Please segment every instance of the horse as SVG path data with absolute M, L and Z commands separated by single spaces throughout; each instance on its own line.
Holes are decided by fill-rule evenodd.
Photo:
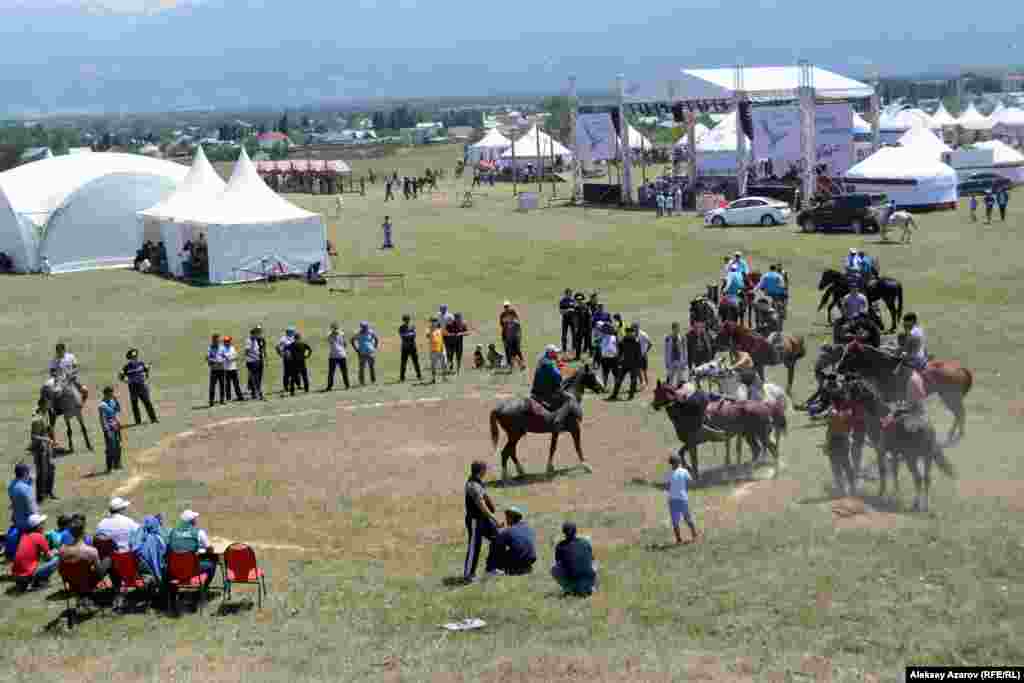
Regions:
M 935 430 L 922 412 L 892 410 L 866 382 L 852 382 L 849 389 L 851 399 L 861 404 L 868 419 L 869 431 L 877 436 L 876 448 L 879 454 L 879 496 L 886 496 L 886 484 L 889 460 L 893 463 L 892 474 L 898 491 L 898 468 L 901 461 L 907 464 L 915 483 L 914 511 L 928 512 L 931 478 L 929 473 L 934 462 L 946 476 L 955 477 L 955 470 L 938 441 Z
M 916 371 L 905 365 L 899 357 L 878 348 L 867 346 L 855 341 L 847 345 L 842 359 L 837 366 L 837 372 L 856 375 L 875 383 L 885 402 L 906 401 L 913 390 L 915 400 L 921 401 L 933 393 L 938 394 L 944 405 L 954 414 L 954 422 L 948 434 L 946 444 L 951 445 L 965 436 L 966 414 L 964 399 L 973 385 L 973 373 L 956 361 L 929 360 L 924 370 Z
M 879 301 L 884 301 L 892 319 L 892 325 L 890 332 L 895 331 L 902 315 L 903 305 L 903 295 L 902 284 L 897 280 L 890 278 L 875 278 L 866 284 L 864 291 L 869 304 Z M 840 306 L 841 301 L 850 291 L 849 284 L 845 275 L 834 269 L 828 269 L 823 272 L 817 289 L 824 292 L 820 301 L 817 311 L 826 310 L 828 323 L 832 323 L 831 310 Z
M 717 332 L 719 328 L 719 317 L 715 307 L 709 299 L 705 297 L 698 297 L 690 302 L 690 324 L 697 322 L 704 322 L 707 330 Z
M 71 417 L 77 418 L 82 435 L 88 450 L 93 452 L 93 449 L 82 414 L 82 409 L 88 394 L 85 388 L 80 389 L 74 382 L 69 380 L 59 381 L 52 380 L 44 383 L 40 390 L 40 398 L 44 401 L 50 417 L 50 429 L 53 430 L 58 415 L 62 415 L 65 421 L 68 444 L 67 453 L 74 453 L 73 436 Z
M 684 462 L 692 463 L 694 477 L 699 479 L 698 445 L 710 441 L 726 441 L 735 435 L 742 436 L 751 448 L 754 462 L 758 461 L 765 447 L 772 452 L 777 463 L 778 453 L 768 436 L 772 423 L 780 413 L 779 406 L 756 401 L 732 401 L 726 400 L 712 401 L 692 383 L 685 384 L 678 390 L 659 380 L 656 385 L 652 405 L 653 410 L 660 410 L 664 408 L 682 444 L 678 452 Z M 687 461 L 687 451 L 691 457 Z
M 852 320 L 838 319 L 833 325 L 833 343 L 837 345 L 844 345 L 855 339 L 859 339 L 863 342 L 876 347 L 880 347 L 883 323 L 875 307 L 870 305 L 868 313 Z
M 507 466 L 510 458 L 521 477 L 525 473 L 516 456 L 516 445 L 528 433 L 552 434 L 547 470 L 549 475 L 554 473 L 553 461 L 557 446 L 559 432 L 553 429 L 552 424 L 534 411 L 529 404 L 531 398 L 502 400 L 490 413 L 490 429 L 493 448 L 497 450 L 499 439 L 499 425 L 507 435 L 507 442 L 501 452 L 502 479 L 508 481 Z M 589 389 L 595 393 L 603 393 L 604 387 L 589 364 L 585 364 L 582 369 L 563 380 L 561 391 L 567 404 L 558 409 L 567 413 L 564 422 L 565 430 L 572 436 L 579 461 L 587 471 L 593 471 L 586 462 L 581 447 L 580 426 L 583 414 L 582 405 L 585 390 Z
M 909 244 L 912 231 L 916 231 L 918 227 L 912 215 L 908 212 L 904 210 L 899 210 L 891 213 L 888 217 L 886 221 L 879 220 L 881 239 L 884 243 L 889 241 L 889 233 L 892 228 L 897 226 L 902 229 L 902 242 Z
M 796 363 L 807 354 L 803 337 L 778 333 L 767 338 L 758 335 L 742 324 L 730 321 L 723 324 L 716 340 L 723 350 L 732 347 L 750 354 L 758 374 L 764 382 L 764 367 L 782 364 L 787 368 L 787 378 L 786 393 L 791 394 L 794 380 Z M 782 342 L 780 353 L 769 339 Z

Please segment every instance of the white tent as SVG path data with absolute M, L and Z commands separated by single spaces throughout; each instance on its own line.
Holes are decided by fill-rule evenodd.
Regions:
M 737 136 L 738 118 L 735 111 L 729 114 L 717 125 L 697 141 L 697 170 L 699 175 L 722 175 L 735 174 L 737 167 Z M 752 149 L 752 145 L 748 137 L 746 148 L 749 162 Z
M 992 150 L 992 167 L 983 170 L 992 171 L 1010 179 L 1014 185 L 1024 184 L 1024 155 L 998 139 L 974 144 L 975 149 Z
M 482 160 L 496 160 L 506 151 L 511 147 L 512 142 L 496 128 L 492 128 L 487 133 L 480 141 L 469 146 L 468 150 L 467 159 L 467 163 L 477 163 Z
M 1018 145 L 1024 143 L 1024 109 L 1014 108 L 1008 108 L 1000 113 L 998 122 L 993 125 L 993 134 L 1010 140 L 1016 140 Z
M 872 130 L 871 124 L 867 121 L 857 112 L 853 112 L 853 121 L 852 130 L 855 135 L 864 135 L 871 134 Z
M 0 174 L 0 250 L 8 254 L 19 271 L 38 270 L 40 256 L 47 256 L 54 273 L 112 267 L 129 267 L 142 240 L 135 213 L 167 197 L 185 177 L 187 169 L 179 164 L 133 154 L 93 153 L 59 156 L 23 165 Z
M 930 130 L 925 128 L 916 128 L 908 131 L 900 137 L 899 143 L 902 147 L 916 150 L 929 155 L 933 159 L 941 160 L 943 154 L 953 151 Z
M 517 165 L 523 166 L 529 163 L 539 166 L 538 149 L 545 165 L 552 163 L 555 157 L 561 157 L 563 162 L 569 162 L 572 157 L 572 152 L 562 144 L 534 125 L 505 152 L 501 156 L 501 160 L 510 161 L 513 157 L 513 150 Z
M 699 146 L 704 137 L 710 133 L 711 129 L 700 123 L 696 123 L 694 127 L 694 133 L 697 144 Z M 674 147 L 682 149 L 687 149 L 689 138 L 684 126 L 682 137 L 674 143 Z
M 163 241 L 168 255 L 169 269 L 177 277 L 183 276 L 182 264 L 184 243 L 187 238 L 184 231 L 175 223 L 176 217 L 189 214 L 195 206 L 215 198 L 224 191 L 226 184 L 209 162 L 201 146 L 197 146 L 192 166 L 184 180 L 173 194 L 154 206 L 138 213 L 142 226 L 142 240 Z
M 910 109 L 904 109 L 893 112 L 883 112 L 880 118 L 879 126 L 881 131 L 905 131 L 917 128 L 930 128 L 934 127 L 932 120 L 927 114 L 920 110 Z
M 226 283 L 261 279 L 268 274 L 301 274 L 313 263 L 327 264 L 326 235 L 321 217 L 291 204 L 267 186 L 243 148 L 224 191 L 211 196 L 204 192 L 196 192 L 174 209 L 173 225 L 162 230 L 176 230 L 181 234 L 173 239 L 177 244 L 205 235 L 207 243 L 209 279 L 210 283 Z
M 887 195 L 900 208 L 955 208 L 958 200 L 957 174 L 951 167 L 914 148 L 902 147 L 884 147 L 847 171 L 843 182 L 854 187 L 856 192 Z
M 945 107 L 943 103 L 940 102 L 939 106 L 932 116 L 932 121 L 940 127 L 945 128 L 953 127 L 957 125 L 957 119 L 951 115 Z
M 627 125 L 627 130 L 629 145 L 632 150 L 648 150 L 652 149 L 651 142 L 642 134 L 631 125 Z
M 999 118 L 1003 112 L 1007 109 L 1004 104 L 1000 100 L 995 106 L 993 110 L 987 118 L 994 124 L 999 122 Z
M 958 125 L 966 130 L 979 131 L 984 131 L 991 130 L 993 126 L 993 122 L 979 112 L 972 102 L 958 119 Z

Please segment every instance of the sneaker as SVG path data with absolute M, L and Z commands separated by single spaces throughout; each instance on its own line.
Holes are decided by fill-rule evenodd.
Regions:
M 493 570 L 486 572 L 485 577 L 484 575 L 485 580 L 493 579 L 494 578 L 504 576 L 506 573 L 502 570 Z

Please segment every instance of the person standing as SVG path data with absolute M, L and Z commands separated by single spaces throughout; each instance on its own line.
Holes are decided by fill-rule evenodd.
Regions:
M 275 348 L 278 355 L 282 359 L 283 375 L 283 386 L 281 394 L 282 396 L 290 391 L 290 383 L 293 376 L 291 346 L 294 340 L 297 331 L 294 326 L 289 326 L 286 330 L 284 335 L 280 338 Z
M 392 226 L 389 216 L 385 216 L 382 226 L 384 241 L 381 249 L 393 249 L 392 236 Z
M 379 339 L 368 323 L 364 320 L 360 325 L 359 331 L 352 340 L 352 345 L 358 354 L 359 368 L 359 380 L 361 386 L 365 386 L 365 372 L 368 367 L 372 385 L 376 384 L 375 367 L 375 359 L 377 350 L 379 346 Z
M 686 335 L 687 345 L 687 362 L 688 370 L 691 374 L 695 368 L 714 359 L 714 341 L 711 335 L 707 330 L 705 321 L 695 321 Z
M 464 563 L 463 578 L 466 583 L 474 582 L 483 540 L 493 541 L 497 535 L 498 529 L 501 525 L 495 515 L 496 508 L 486 491 L 483 479 L 487 470 L 487 464 L 481 461 L 474 461 L 471 466 L 471 473 L 464 488 L 465 519 L 468 541 L 467 551 Z
M 47 498 L 58 499 L 54 494 L 55 480 L 55 466 L 53 451 L 55 443 L 53 432 L 50 425 L 46 399 L 40 398 L 32 418 L 30 428 L 31 448 L 33 455 L 37 479 L 36 486 L 36 501 L 41 505 Z
M 225 392 L 228 400 L 244 401 L 245 399 L 240 386 L 238 364 L 238 351 L 233 345 L 233 338 L 226 335 L 223 339 L 224 371 L 224 380 Z M 234 393 L 234 399 L 232 399 L 232 390 Z
M 630 379 L 629 400 L 634 398 L 641 369 L 642 354 L 640 341 L 637 336 L 637 325 L 631 325 L 626 331 L 625 335 L 619 343 L 619 365 L 615 377 L 615 385 L 609 400 L 617 400 L 623 379 L 628 372 Z
M 250 330 L 250 336 L 246 343 L 245 352 L 248 375 L 248 387 L 251 400 L 265 400 L 262 388 L 262 380 L 266 354 L 266 344 L 262 334 L 262 327 L 258 325 Z
M 400 382 L 404 382 L 406 374 L 407 364 L 411 359 L 418 381 L 422 382 L 422 376 L 419 361 L 415 326 L 411 322 L 411 317 L 408 313 L 402 316 L 402 323 L 398 329 L 401 345 Z
M 446 325 L 445 332 L 445 339 L 448 344 L 448 364 L 454 374 L 459 374 L 461 371 L 461 365 L 464 349 L 464 339 L 469 333 L 469 329 L 463 318 L 462 313 L 455 313 L 454 318 Z
M 591 349 L 591 325 L 590 310 L 586 303 L 586 298 L 582 292 L 577 292 L 574 297 L 574 348 L 576 361 L 580 359 L 583 353 L 589 353 Z
M 215 334 L 211 336 L 211 342 L 207 352 L 207 362 L 209 370 L 209 388 L 208 392 L 209 406 L 212 408 L 215 402 L 215 392 L 219 390 L 220 402 L 223 406 L 225 402 L 225 392 L 226 392 L 224 372 L 224 351 L 219 335 Z
M 991 224 L 993 210 L 995 203 L 995 199 L 991 189 L 985 191 L 984 201 L 986 212 L 986 224 Z
M 664 353 L 666 372 L 666 383 L 674 387 L 679 385 L 686 381 L 688 374 L 688 351 L 686 338 L 681 333 L 681 327 L 679 322 L 672 322 L 671 333 L 665 337 L 665 344 Z
M 101 427 L 104 436 L 106 463 L 106 472 L 110 473 L 114 469 L 122 469 L 122 443 L 121 426 L 119 416 L 121 411 L 121 407 L 112 387 L 107 386 L 102 391 L 103 398 L 100 402 L 98 408 Z
M 310 387 L 307 360 L 312 354 L 312 348 L 305 342 L 300 333 L 296 332 L 294 336 L 293 342 L 290 348 L 292 375 L 290 390 L 291 395 L 294 396 L 300 382 L 305 393 L 309 393 Z
M 609 382 L 609 376 L 614 380 L 618 377 L 619 355 L 619 348 L 618 339 L 610 323 L 601 322 L 598 328 L 599 339 L 597 344 L 599 353 L 600 365 L 602 373 L 602 382 L 606 387 Z
M 700 535 L 695 526 L 688 504 L 688 484 L 692 481 L 692 477 L 688 470 L 683 467 L 681 457 L 677 454 L 672 454 L 669 459 L 671 470 L 667 478 L 665 487 L 667 491 L 671 521 L 677 545 L 683 543 L 679 523 L 681 519 L 686 521 L 691 533 L 691 542 L 696 541 Z
M 446 361 L 446 357 L 444 345 L 444 335 L 441 325 L 440 320 L 436 318 L 431 318 L 431 329 L 427 335 L 430 342 L 430 354 L 432 378 L 432 383 L 436 384 L 438 374 L 445 378 Z
M 561 317 L 561 348 L 567 351 L 570 347 L 568 341 L 571 335 L 573 346 L 576 346 L 577 336 L 575 329 L 576 318 L 575 313 L 575 305 L 572 290 L 567 288 L 559 302 L 558 306 Z M 577 351 L 577 358 L 579 354 Z
M 330 332 L 328 336 L 329 358 L 328 379 L 325 391 L 333 391 L 335 370 L 339 370 L 346 389 L 350 389 L 347 361 L 347 345 L 344 332 L 340 330 L 338 322 L 333 322 L 330 327 Z
M 143 405 L 151 424 L 159 423 L 151 399 L 149 388 L 147 383 L 150 371 L 149 366 L 138 358 L 138 350 L 134 348 L 127 351 L 126 358 L 128 362 L 124 365 L 120 374 L 120 379 L 128 384 L 130 399 L 136 426 L 141 425 L 141 414 L 139 408 L 140 400 Z
M 977 223 L 977 213 L 978 205 L 977 196 L 972 194 L 970 197 L 969 201 L 970 219 L 972 223 Z
M 642 388 L 646 388 L 648 384 L 649 353 L 653 345 L 649 336 L 643 329 L 639 327 L 639 324 L 634 322 L 634 326 L 641 350 L 640 373 L 640 383 Z
M 997 192 L 995 198 L 999 209 L 1001 222 L 1005 222 L 1006 218 L 1006 212 L 1009 200 L 1009 193 L 1007 189 L 1003 188 Z
M 393 192 L 393 182 L 391 178 L 387 178 L 385 182 L 385 195 L 384 202 L 390 201 L 394 199 Z
M 438 320 L 441 324 L 442 328 L 446 327 L 448 323 L 454 319 L 454 315 L 449 311 L 449 307 L 445 304 L 439 306 Z

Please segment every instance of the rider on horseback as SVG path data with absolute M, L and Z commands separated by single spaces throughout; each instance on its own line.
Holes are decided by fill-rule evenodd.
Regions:
M 748 397 L 750 400 L 759 401 L 764 399 L 763 390 L 763 384 L 758 373 L 756 371 L 752 356 L 748 352 L 736 349 L 734 345 L 730 352 L 730 358 L 732 362 L 728 369 L 737 373 L 741 382 L 748 387 Z
M 552 424 L 552 428 L 556 431 L 562 431 L 566 411 L 559 410 L 569 404 L 561 390 L 562 382 L 562 376 L 557 364 L 559 348 L 549 344 L 539 362 L 535 372 L 533 384 L 531 388 L 531 407 L 534 412 Z
M 858 253 L 856 248 L 850 248 L 845 264 L 845 272 L 848 284 L 851 289 L 855 286 L 861 286 L 863 276 L 862 272 L 863 266 L 863 262 Z
M 49 367 L 50 375 L 55 378 L 55 383 L 60 384 L 67 382 L 73 383 L 81 391 L 78 375 L 78 367 L 76 357 L 66 350 L 66 345 L 62 343 L 58 343 L 55 348 L 55 356 L 50 362 Z
M 918 321 L 917 315 L 911 312 L 906 314 L 903 318 L 904 333 L 901 337 L 901 359 L 907 366 L 920 371 L 927 367 L 928 360 L 926 346 L 926 337 Z
M 778 321 L 777 329 L 781 329 L 781 320 L 784 316 L 788 292 L 784 276 L 782 275 L 780 266 L 776 264 L 772 264 L 768 273 L 763 274 L 754 291 L 762 292 L 769 297 L 772 303 L 772 307 L 778 315 Z

